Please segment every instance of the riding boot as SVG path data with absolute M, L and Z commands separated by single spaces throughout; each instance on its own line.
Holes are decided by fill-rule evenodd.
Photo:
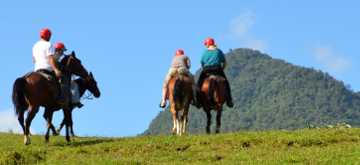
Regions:
M 167 87 L 165 87 L 167 86 L 163 87 L 162 94 L 162 98 L 159 106 L 161 107 L 159 108 L 165 108 L 166 107 L 166 103 L 167 91 Z
M 77 83 L 73 81 L 72 81 L 70 86 L 71 86 L 70 92 L 71 96 L 71 100 L 72 104 L 71 102 L 72 107 L 82 108 L 84 105 L 81 103 L 80 98 L 79 88 Z
M 57 96 L 56 99 L 57 104 L 62 106 L 63 105 L 65 104 L 65 100 L 64 91 L 63 87 L 64 88 L 61 80 L 59 80 L 59 85 L 60 83 L 59 87 L 58 91 L 59 91 Z
M 228 107 L 233 108 L 234 104 L 233 103 L 231 92 L 230 86 L 227 80 L 226 82 L 226 103 Z

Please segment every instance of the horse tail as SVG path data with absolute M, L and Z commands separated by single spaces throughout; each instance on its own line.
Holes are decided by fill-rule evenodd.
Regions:
M 12 99 L 15 109 L 15 113 L 18 115 L 20 112 L 21 111 L 26 109 L 27 108 L 27 104 L 25 100 L 25 89 L 26 81 L 24 77 L 20 77 L 19 79 L 18 77 L 14 83 L 13 88 Z
M 183 86 L 184 88 L 184 82 L 181 78 L 177 78 L 175 82 L 173 91 L 174 95 L 174 102 L 182 103 L 183 101 L 184 96 L 184 92 L 182 88 Z

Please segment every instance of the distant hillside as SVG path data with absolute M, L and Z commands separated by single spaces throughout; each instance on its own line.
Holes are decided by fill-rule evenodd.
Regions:
M 319 125 L 332 124 L 340 122 L 345 122 L 355 126 L 360 126 L 360 94 L 352 91 L 346 88 L 343 82 L 336 80 L 328 74 L 318 70 L 296 66 L 281 60 L 271 58 L 270 56 L 250 49 L 237 49 L 229 52 L 226 57 L 228 62 L 228 66 L 226 72 L 230 81 L 235 104 L 235 109 L 229 109 L 225 108 L 222 119 L 222 132 L 232 132 L 242 130 L 288 129 L 302 128 L 306 127 L 310 124 L 315 125 Z M 163 111 L 152 121 L 149 127 L 143 134 L 168 134 L 171 127 L 171 119 L 169 111 Z M 189 131 L 193 133 L 204 133 L 205 117 L 204 111 L 192 108 L 190 114 Z

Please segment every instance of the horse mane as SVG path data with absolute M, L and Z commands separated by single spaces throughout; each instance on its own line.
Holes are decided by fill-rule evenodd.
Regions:
M 63 57 L 60 62 L 64 67 L 69 59 L 70 55 L 64 55 L 64 59 Z

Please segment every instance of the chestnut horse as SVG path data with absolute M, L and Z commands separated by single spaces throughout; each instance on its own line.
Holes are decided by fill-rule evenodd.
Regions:
M 223 108 L 223 104 L 225 103 L 226 82 L 225 78 L 222 77 L 217 75 L 211 75 L 205 79 L 201 87 L 200 92 L 200 100 L 202 104 L 204 112 L 206 113 L 207 118 L 206 133 L 210 134 L 211 132 L 210 128 L 211 124 L 211 110 L 215 110 L 217 112 L 216 121 L 216 133 L 220 133 L 221 123 L 221 117 Z
M 30 126 L 33 119 L 37 113 L 41 105 L 46 108 L 45 112 L 44 117 L 47 121 L 48 128 L 52 128 L 51 127 L 52 112 L 62 108 L 67 125 L 69 126 L 71 113 L 70 114 L 69 102 L 70 97 L 68 92 L 63 95 L 67 95 L 66 104 L 63 106 L 58 105 L 57 100 L 55 100 L 56 93 L 54 89 L 58 89 L 55 80 L 48 80 L 43 74 L 36 72 L 31 73 L 17 79 L 14 84 L 12 97 L 14 106 L 15 106 L 15 111 L 18 117 L 18 120 L 23 130 L 24 134 L 24 141 L 25 145 L 30 144 Z M 77 59 L 74 52 L 72 52 L 71 55 L 68 55 L 63 58 L 60 63 L 64 67 L 63 72 L 64 79 L 66 84 L 70 86 L 71 75 L 74 74 L 79 76 L 85 79 L 89 79 L 88 73 L 81 63 L 80 59 Z M 67 126 L 66 131 L 66 140 L 70 143 L 69 131 Z M 28 111 L 26 120 L 24 124 L 24 115 L 25 111 Z M 48 136 L 45 136 L 46 141 L 48 141 Z
M 187 76 L 185 75 L 179 75 L 170 79 L 168 86 L 168 93 L 170 104 L 170 110 L 172 114 L 173 121 L 173 125 L 172 132 L 174 134 L 180 135 L 180 136 L 186 132 L 186 128 L 188 120 L 188 112 L 190 104 L 193 98 L 192 80 Z
M 81 78 L 74 80 L 77 85 L 78 85 L 79 89 L 80 96 L 81 98 L 84 94 L 86 90 L 88 90 L 93 94 L 95 98 L 99 98 L 101 93 L 97 85 L 97 83 L 91 72 L 90 73 L 90 79 L 88 80 Z M 70 132 L 73 137 L 75 137 L 74 131 L 73 130 L 72 113 L 75 107 L 71 106 L 70 107 L 71 114 L 70 119 L 71 119 L 70 126 Z M 54 134 L 59 134 L 64 126 L 66 122 L 65 117 L 60 125 L 59 129 L 55 132 L 52 130 Z

